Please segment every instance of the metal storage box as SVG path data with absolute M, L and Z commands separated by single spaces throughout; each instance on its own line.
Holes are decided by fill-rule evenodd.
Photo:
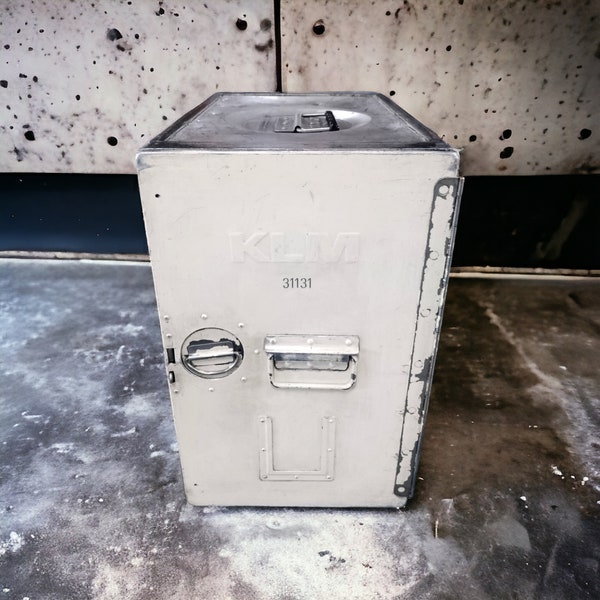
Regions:
M 140 150 L 137 167 L 160 318 L 172 405 L 187 498 L 192 505 L 216 505 L 402 507 L 413 490 L 442 314 L 461 187 L 458 152 L 387 99 L 376 93 L 294 94 L 223 94 L 214 95 Z

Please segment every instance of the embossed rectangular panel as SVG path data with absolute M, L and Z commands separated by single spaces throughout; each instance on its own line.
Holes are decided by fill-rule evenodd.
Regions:
M 177 117 L 194 106 L 197 98 L 219 91 L 274 91 L 276 85 L 273 2 L 266 0 L 229 0 L 211 2 L 96 0 L 92 2 L 40 2 L 36 0 L 8 1 L 0 5 L 0 28 L 3 34 L 0 55 L 0 169 L 4 171 L 33 172 L 134 173 L 133 158 L 138 147 Z
M 600 91 L 599 2 L 562 0 L 550 2 L 529 0 L 501 0 L 494 2 L 443 0 L 431 2 L 345 0 L 340 2 L 281 0 L 282 77 L 284 91 L 363 89 L 381 91 L 440 134 L 447 142 L 462 148 L 461 168 L 466 175 L 596 173 L 600 166 L 600 119 L 598 109 Z
M 444 301 L 460 190 L 457 152 L 382 95 L 343 92 L 339 94 L 223 94 L 212 97 L 142 149 L 138 156 L 139 181 L 161 322 L 170 389 L 187 497 L 192 504 L 307 506 L 403 506 L 412 493 Z

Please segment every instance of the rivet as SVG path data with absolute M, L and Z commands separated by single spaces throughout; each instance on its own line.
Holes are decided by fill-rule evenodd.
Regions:
M 426 317 L 430 315 L 431 311 L 429 308 L 425 308 L 427 309 L 423 309 L 420 314 L 421 314 L 422 317 Z
M 164 336 L 167 338 L 172 338 L 172 334 L 168 333 Z
M 209 387 L 208 390 L 210 392 L 214 392 L 214 387 Z
M 447 195 L 449 191 L 449 187 L 446 185 L 442 185 L 439 189 L 439 193 L 443 196 L 445 196 Z
M 419 368 L 423 366 L 423 361 L 419 360 L 418 360 L 416 361 L 415 362 L 415 366 Z
M 264 423 L 265 421 L 264 417 L 263 419 L 262 417 L 260 420 L 261 423 Z
M 297 476 L 296 474 L 294 477 L 295 480 L 298 480 L 299 478 L 298 474 Z
M 266 448 L 261 448 L 261 452 L 266 452 Z
M 332 452 L 333 451 L 332 448 L 328 448 L 327 451 L 328 452 Z
M 329 474 L 328 476 L 327 474 L 326 479 L 331 480 L 331 476 Z
M 429 255 L 430 259 L 433 260 L 437 260 L 439 257 L 439 253 L 436 251 L 431 251 Z
M 276 338 L 269 338 L 268 341 L 269 343 L 274 345 L 274 344 L 278 343 L 277 342 Z
M 259 349 L 255 349 L 254 352 L 254 354 L 258 355 L 260 352 L 260 350 Z
M 310 345 L 314 344 L 314 339 L 312 338 L 308 338 L 307 341 L 308 344 Z
M 238 327 L 240 328 L 244 328 L 245 324 L 241 322 L 239 324 L 238 322 Z
M 179 393 L 179 390 L 178 389 L 174 389 L 173 391 L 175 394 Z
M 264 476 L 261 476 L 262 479 L 267 479 L 267 475 L 262 475 Z
M 349 346 L 352 345 L 352 340 L 348 338 L 345 340 L 345 344 Z
M 205 320 L 209 317 L 208 316 L 207 314 L 201 314 L 201 319 Z
M 246 377 L 241 377 L 241 382 L 244 383 L 248 380 L 247 379 Z
M 164 315 L 163 317 L 165 321 L 169 321 L 170 317 L 169 315 Z
M 329 419 L 328 421 L 329 423 L 333 423 L 333 419 Z

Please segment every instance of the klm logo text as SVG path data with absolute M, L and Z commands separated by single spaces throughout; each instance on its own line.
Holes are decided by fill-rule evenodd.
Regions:
M 291 233 L 258 231 L 250 234 L 242 233 L 229 233 L 231 258 L 232 262 L 243 262 L 249 260 L 260 262 L 302 263 L 334 263 L 338 262 L 353 263 L 359 261 L 360 239 L 360 234 L 356 232 L 332 233 Z

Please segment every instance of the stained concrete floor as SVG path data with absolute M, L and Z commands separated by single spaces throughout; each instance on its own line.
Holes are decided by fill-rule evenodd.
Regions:
M 149 265 L 88 262 L 3 260 L 0 268 L 0 600 L 131 599 L 209 599 L 268 600 L 364 599 L 557 600 L 600 597 L 600 507 L 599 432 L 600 280 L 543 280 L 451 279 L 416 494 L 404 511 L 194 508 L 185 503 L 166 385 Z

